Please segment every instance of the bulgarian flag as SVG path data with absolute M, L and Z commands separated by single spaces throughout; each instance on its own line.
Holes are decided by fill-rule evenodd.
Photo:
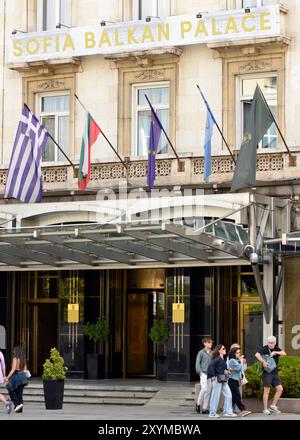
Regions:
M 88 183 L 90 179 L 90 168 L 91 148 L 94 143 L 97 139 L 98 136 L 101 131 L 100 127 L 97 124 L 88 112 L 86 115 L 86 122 L 82 140 L 81 152 L 80 157 L 80 164 L 78 172 L 78 189 L 86 189 Z

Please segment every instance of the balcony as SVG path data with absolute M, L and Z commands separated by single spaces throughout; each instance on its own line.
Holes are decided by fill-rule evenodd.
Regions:
M 234 165 L 232 158 L 228 155 L 221 155 L 212 157 L 212 175 L 209 183 L 204 183 L 203 179 L 204 163 L 204 157 L 183 157 L 179 159 L 183 164 L 182 171 L 178 170 L 178 161 L 174 158 L 156 159 L 156 178 L 155 183 L 156 187 L 191 186 L 210 188 L 215 184 L 224 186 L 225 190 L 229 189 L 233 177 Z M 118 162 L 93 163 L 91 169 L 91 179 L 87 187 L 91 190 L 119 188 L 120 184 L 133 188 L 147 187 L 147 160 L 130 160 L 126 171 L 122 164 Z M 296 165 L 300 160 L 300 151 L 292 152 L 295 159 L 295 165 L 290 167 L 289 156 L 286 152 L 258 153 L 257 158 L 257 182 L 264 186 L 269 186 L 272 182 L 278 184 L 282 181 L 293 180 L 300 178 L 300 173 Z M 77 191 L 77 179 L 73 177 L 72 167 L 66 164 L 43 167 L 42 172 L 43 186 L 45 195 L 55 192 Z M 0 172 L 0 193 L 4 193 L 7 170 L 3 169 Z

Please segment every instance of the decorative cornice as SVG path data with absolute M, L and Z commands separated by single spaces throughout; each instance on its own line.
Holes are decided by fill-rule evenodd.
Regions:
M 61 89 L 65 88 L 65 82 L 63 81 L 52 79 L 48 79 L 50 80 L 46 80 L 39 82 L 38 81 L 37 88 L 39 89 L 46 90 Z
M 164 78 L 164 71 L 162 70 L 144 70 L 142 71 L 136 72 L 135 77 L 136 80 L 145 80 L 149 81 L 156 80 L 160 80 Z
M 271 69 L 272 65 L 273 64 L 269 61 L 259 60 L 252 60 L 248 62 L 239 66 L 239 71 L 243 73 L 247 73 L 250 72 L 267 70 Z

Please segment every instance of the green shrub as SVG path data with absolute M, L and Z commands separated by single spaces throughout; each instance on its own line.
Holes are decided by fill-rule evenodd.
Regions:
M 43 365 L 43 370 L 42 379 L 44 380 L 53 379 L 60 380 L 65 379 L 66 375 L 67 368 L 64 364 L 64 360 L 57 349 L 55 348 L 51 348 L 50 353 L 50 358 L 46 359 L 45 363 Z
M 152 341 L 157 343 L 160 342 L 165 342 L 168 340 L 169 336 L 169 330 L 168 325 L 166 321 L 162 319 L 158 320 L 155 320 L 151 329 L 150 332 L 149 336 Z
M 300 398 L 300 357 L 283 356 L 279 358 L 279 376 L 281 379 L 284 391 L 281 397 Z M 262 366 L 260 362 L 257 362 L 247 368 L 245 375 L 248 381 L 245 387 L 243 387 L 244 397 L 253 397 L 261 399 L 263 394 L 262 373 Z M 271 387 L 270 397 L 274 394 L 274 389 Z
M 93 341 L 94 343 L 94 350 L 96 354 L 96 345 L 98 341 L 102 342 L 106 342 L 108 340 L 110 331 L 109 324 L 105 317 L 98 317 L 96 323 L 93 323 L 87 322 L 83 329 L 84 334 L 89 337 L 89 339 Z

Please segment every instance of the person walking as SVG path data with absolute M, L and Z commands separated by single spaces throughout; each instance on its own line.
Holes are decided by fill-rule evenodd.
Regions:
M 4 379 L 6 375 L 6 368 L 4 356 L 1 350 L 0 351 L 0 384 L 2 384 L 4 383 Z M 0 400 L 5 406 L 6 411 L 9 415 L 10 414 L 12 410 L 12 406 L 11 402 L 7 400 L 3 394 L 0 394 Z
M 209 364 L 211 360 L 212 344 L 213 343 L 212 339 L 208 337 L 202 338 L 202 343 L 204 346 L 204 348 L 198 352 L 196 360 L 195 368 L 200 377 L 200 390 L 197 401 L 196 406 L 196 410 L 199 414 L 201 409 L 202 414 L 209 414 L 208 408 L 212 385 L 211 384 L 211 379 L 207 379 L 207 369 Z
M 281 412 L 277 406 L 277 403 L 283 391 L 281 381 L 278 375 L 278 368 L 279 356 L 285 356 L 286 352 L 281 349 L 277 344 L 277 340 L 275 336 L 269 336 L 267 340 L 267 345 L 263 346 L 255 355 L 258 361 L 261 362 L 263 367 L 262 378 L 264 388 L 263 399 L 263 414 L 268 415 L 275 413 L 279 414 Z M 275 388 L 276 391 L 274 396 L 273 401 L 268 409 L 268 403 L 270 388 L 271 386 Z M 270 368 L 271 362 L 268 363 L 268 358 L 273 358 L 275 362 L 274 367 L 271 372 Z
M 211 356 L 212 360 L 208 367 L 207 372 L 207 379 L 211 378 L 212 382 L 212 391 L 210 401 L 210 408 L 209 417 L 214 418 L 220 417 L 217 413 L 221 392 L 225 397 L 224 403 L 223 416 L 228 417 L 236 417 L 237 415 L 233 413 L 232 408 L 232 395 L 229 387 L 227 381 L 226 377 L 228 373 L 226 362 L 224 359 L 224 355 L 226 354 L 226 349 L 224 345 L 218 344 L 214 349 Z
M 27 376 L 25 372 L 27 369 L 25 354 L 23 348 L 19 346 L 15 346 L 13 350 L 13 357 L 11 369 L 9 373 L 5 379 L 4 377 L 4 382 L 7 382 L 6 386 L 9 392 L 10 397 L 14 405 L 14 412 L 19 413 L 23 412 L 23 392 L 24 388 L 28 383 Z
M 241 353 L 240 349 L 235 347 L 230 350 L 228 357 L 228 367 L 231 372 L 229 377 L 228 384 L 232 394 L 232 406 L 236 405 L 241 412 L 241 416 L 246 416 L 252 412 L 247 410 L 243 402 L 242 403 L 242 398 L 241 393 L 239 389 L 242 378 L 243 373 L 247 367 L 246 363 L 244 358 L 241 359 Z

